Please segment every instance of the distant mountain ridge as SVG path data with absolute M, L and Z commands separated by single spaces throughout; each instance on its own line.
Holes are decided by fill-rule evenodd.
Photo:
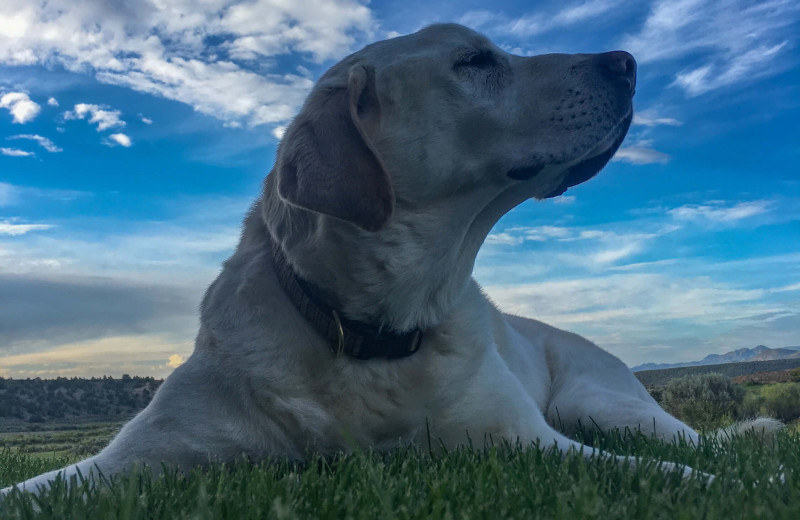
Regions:
M 730 363 L 765 361 L 800 358 L 800 346 L 776 348 L 770 348 L 763 345 L 760 345 L 753 348 L 742 348 L 723 354 L 711 354 L 699 361 L 695 361 L 671 364 L 667 363 L 646 363 L 630 368 L 634 372 L 649 370 L 657 370 L 686 367 L 714 365 Z

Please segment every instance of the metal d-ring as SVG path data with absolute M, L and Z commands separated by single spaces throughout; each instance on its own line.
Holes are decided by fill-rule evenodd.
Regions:
M 336 331 L 338 336 L 337 340 L 338 342 L 334 352 L 337 358 L 341 357 L 343 353 L 344 349 L 344 333 L 342 324 L 340 318 L 338 314 L 335 310 L 332 310 L 332 314 L 336 327 Z
M 416 330 L 412 336 L 411 340 L 409 344 L 408 351 L 412 353 L 416 352 L 419 348 L 421 343 L 422 335 L 420 330 Z

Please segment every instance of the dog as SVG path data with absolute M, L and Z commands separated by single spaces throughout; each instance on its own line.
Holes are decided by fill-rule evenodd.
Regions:
M 531 319 L 501 313 L 471 276 L 478 249 L 497 220 L 524 200 L 553 198 L 598 173 L 620 146 L 631 122 L 637 63 L 627 52 L 523 57 L 507 54 L 482 35 L 456 24 L 432 25 L 414 34 L 375 43 L 335 64 L 318 82 L 281 140 L 274 167 L 245 219 L 239 245 L 206 293 L 201 306 L 201 323 L 193 355 L 167 378 L 152 400 L 100 453 L 77 464 L 24 481 L 18 487 L 35 492 L 58 476 L 115 474 L 144 463 L 157 471 L 163 463 L 187 470 L 211 460 L 302 458 L 311 450 L 325 454 L 356 449 L 395 449 L 399 443 L 423 445 L 431 437 L 447 449 L 465 445 L 472 439 L 500 439 L 592 454 L 571 437 L 581 423 L 606 430 L 630 428 L 669 441 L 680 437 L 698 443 L 698 433 L 660 408 L 623 362 L 584 338 Z

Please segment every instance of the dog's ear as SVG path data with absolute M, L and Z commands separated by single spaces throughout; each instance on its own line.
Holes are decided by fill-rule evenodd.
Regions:
M 370 139 L 380 120 L 380 107 L 376 90 L 374 69 L 355 64 L 350 70 L 346 88 L 330 88 L 314 93 L 282 139 L 277 162 L 278 188 L 279 195 L 291 204 L 351 222 L 368 231 L 376 231 L 382 228 L 391 216 L 394 206 L 394 192 L 388 175 Z

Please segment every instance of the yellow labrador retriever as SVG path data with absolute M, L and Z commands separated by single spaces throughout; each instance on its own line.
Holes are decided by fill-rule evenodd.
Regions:
M 489 301 L 471 275 L 476 255 L 488 232 L 501 216 L 526 199 L 554 197 L 595 175 L 615 153 L 631 122 L 637 63 L 625 52 L 524 57 L 507 54 L 478 33 L 457 25 L 436 25 L 410 35 L 376 43 L 342 60 L 321 78 L 282 140 L 274 168 L 265 181 L 262 195 L 247 215 L 239 245 L 205 295 L 195 351 L 163 384 L 149 406 L 132 420 L 100 454 L 74 465 L 19 484 L 30 491 L 61 475 L 113 474 L 142 463 L 157 469 L 164 463 L 187 469 L 210 460 L 304 456 L 309 448 L 326 454 L 355 447 L 394 448 L 398 442 L 424 444 L 428 433 L 449 448 L 487 437 L 553 446 L 560 450 L 584 447 L 569 437 L 579 423 L 605 428 L 632 428 L 670 440 L 681 434 L 697 442 L 696 432 L 661 409 L 622 362 L 585 339 L 534 320 L 504 314 Z

